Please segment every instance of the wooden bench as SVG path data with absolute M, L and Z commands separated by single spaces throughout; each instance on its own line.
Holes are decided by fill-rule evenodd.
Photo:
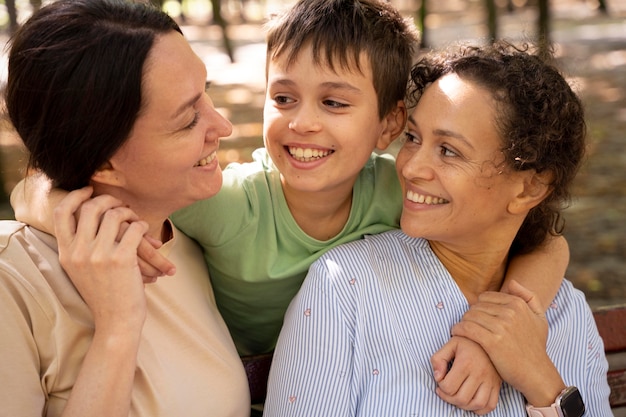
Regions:
M 593 313 L 600 334 L 604 341 L 607 358 L 609 363 L 608 381 L 611 389 L 610 402 L 616 417 L 626 417 L 626 304 L 614 306 L 596 308 Z M 249 381 L 252 404 L 260 404 L 264 403 L 267 387 L 267 380 L 272 358 L 271 354 L 243 357 L 242 359 Z
M 615 417 L 626 417 L 626 304 L 604 307 L 594 309 L 594 317 L 600 334 L 603 339 L 606 354 L 609 365 L 609 371 L 607 377 L 609 385 L 611 389 L 610 401 Z

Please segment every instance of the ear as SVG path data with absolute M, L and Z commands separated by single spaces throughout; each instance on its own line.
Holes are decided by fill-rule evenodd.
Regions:
M 122 187 L 126 185 L 126 182 L 123 175 L 120 174 L 113 166 L 110 161 L 107 161 L 92 175 L 91 180 L 93 183 L 97 183 L 107 185 Z
M 380 150 L 384 150 L 401 134 L 405 127 L 407 119 L 407 111 L 406 106 L 403 100 L 399 100 L 394 108 L 384 117 L 383 122 L 384 126 L 381 136 L 378 140 L 376 147 Z
M 508 208 L 509 212 L 513 214 L 522 214 L 526 213 L 539 204 L 552 192 L 551 181 L 552 183 L 553 176 L 551 172 L 536 173 L 535 171 L 526 171 L 521 192 L 509 203 Z

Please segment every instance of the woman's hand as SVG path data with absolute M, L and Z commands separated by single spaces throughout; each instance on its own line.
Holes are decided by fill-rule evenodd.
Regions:
M 479 415 L 484 415 L 494 410 L 497 404 L 502 381 L 488 356 L 479 344 L 463 337 L 455 336 L 430 358 L 438 386 L 436 392 L 443 400 L 462 409 L 474 412 Z
M 138 264 L 137 249 L 148 229 L 147 223 L 139 221 L 134 212 L 123 205 L 121 201 L 109 196 L 100 196 L 90 199 L 92 190 L 88 187 L 68 194 L 54 210 L 55 233 L 58 241 L 60 262 L 93 314 L 96 329 L 140 333 L 146 316 L 146 303 L 142 275 Z M 80 207 L 80 216 L 77 221 L 75 214 Z
M 472 305 L 461 321 L 453 327 L 452 334 L 470 339 L 481 345 L 491 360 L 503 380 L 524 394 L 528 402 L 538 407 L 550 405 L 565 385 L 558 372 L 546 352 L 548 325 L 538 298 L 530 291 L 515 281 L 511 281 L 508 294 L 500 292 L 486 292 L 480 295 L 477 303 Z

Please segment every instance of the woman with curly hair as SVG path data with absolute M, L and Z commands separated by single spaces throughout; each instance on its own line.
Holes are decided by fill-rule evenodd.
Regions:
M 562 232 L 561 211 L 569 196 L 569 189 L 584 156 L 586 129 L 582 104 L 558 70 L 526 49 L 500 43 L 489 46 L 431 53 L 419 61 L 412 70 L 409 97 L 417 103 L 408 121 L 406 140 L 397 157 L 397 171 L 403 190 L 401 230 L 382 233 L 332 249 L 315 263 L 287 313 L 273 361 L 265 416 L 398 416 L 402 415 L 461 416 L 467 413 L 444 400 L 440 384 L 444 375 L 456 366 L 453 358 L 460 344 L 476 344 L 481 355 L 488 355 L 503 381 L 492 416 L 584 416 L 610 416 L 604 347 L 583 294 L 564 280 L 549 310 L 544 314 L 534 293 L 514 281 L 501 293 L 505 271 L 510 255 L 527 252 L 543 244 L 548 235 Z

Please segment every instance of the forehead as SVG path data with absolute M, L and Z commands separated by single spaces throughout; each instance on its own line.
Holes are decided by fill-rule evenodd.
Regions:
M 298 72 L 294 68 L 304 66 L 313 68 L 318 72 L 333 74 L 337 76 L 347 75 L 354 76 L 362 76 L 366 78 L 370 81 L 373 81 L 373 74 L 369 59 L 369 55 L 365 52 L 361 52 L 356 56 L 354 52 L 348 51 L 340 52 L 330 49 L 326 49 L 314 50 L 310 42 L 300 49 L 296 51 L 283 51 L 279 56 L 273 55 L 268 58 L 267 75 L 276 70 L 289 73 Z
M 496 108 L 495 101 L 490 92 L 474 83 L 455 74 L 447 74 L 436 81 L 425 89 L 424 93 L 413 113 L 413 118 L 421 126 L 429 130 L 446 131 L 455 132 L 461 134 L 480 148 L 488 144 L 498 146 L 500 141 L 495 122 Z
M 186 94 L 197 91 L 198 85 L 204 86 L 207 76 L 204 64 L 199 57 L 195 54 L 186 40 L 180 33 L 173 31 L 156 38 L 153 46 L 147 58 L 144 70 L 144 84 L 143 89 L 146 105 L 156 105 L 163 100 L 169 100 L 184 99 Z

